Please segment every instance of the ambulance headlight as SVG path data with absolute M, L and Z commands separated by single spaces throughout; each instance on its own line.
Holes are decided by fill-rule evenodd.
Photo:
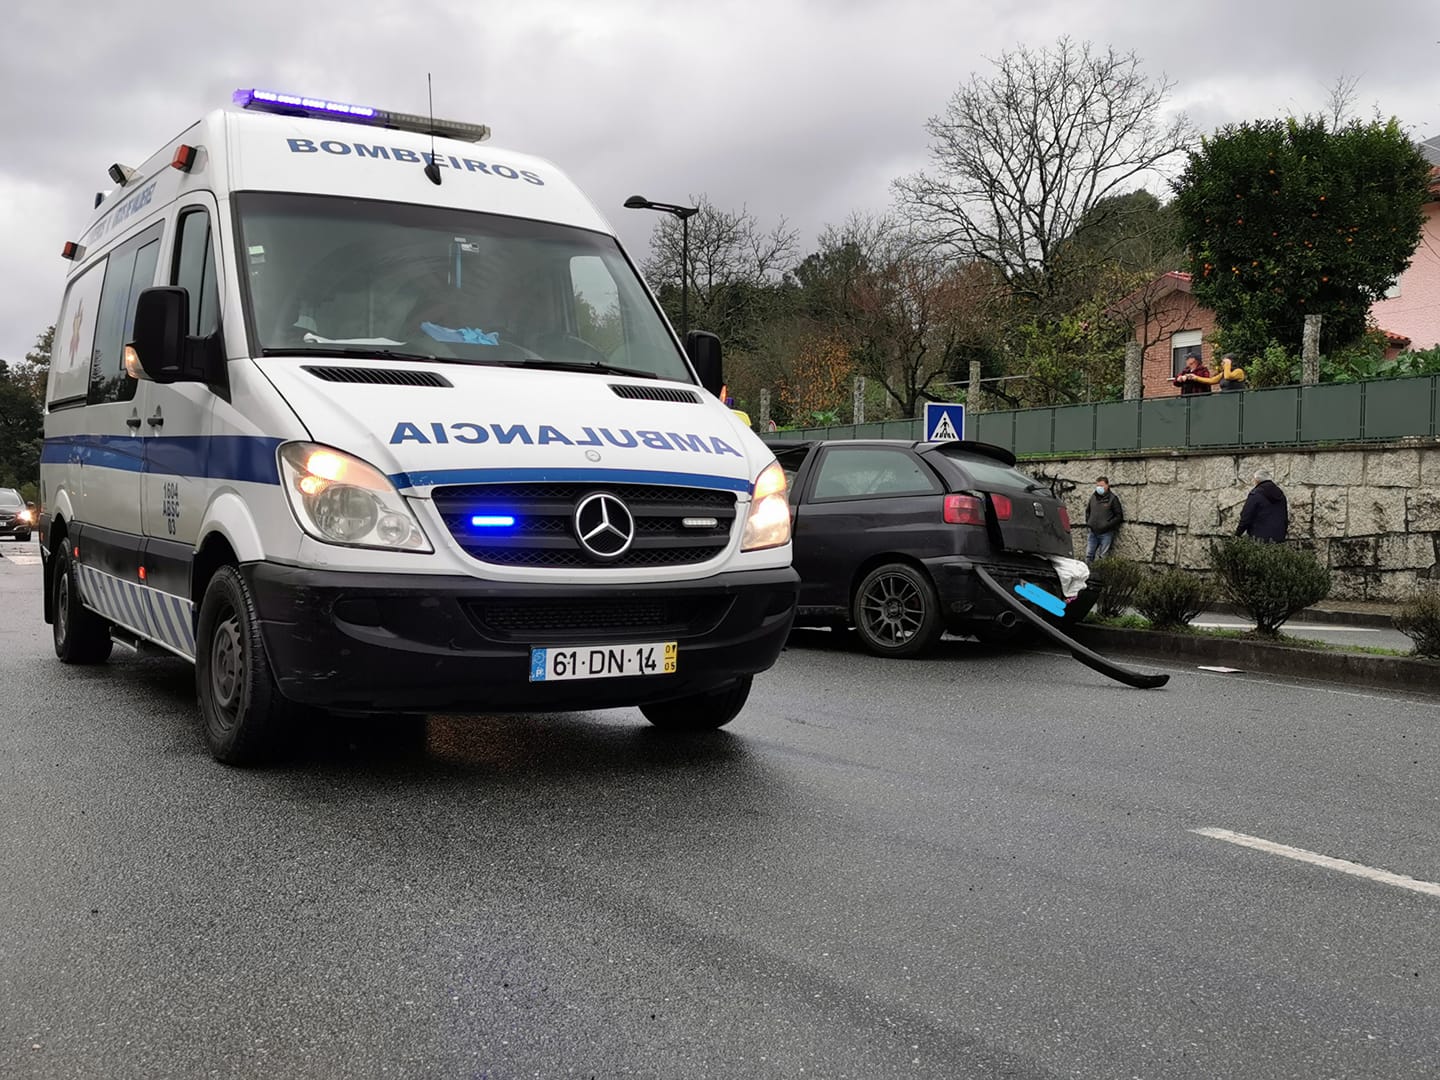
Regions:
M 789 543 L 791 536 L 791 523 L 786 476 L 778 462 L 772 462 L 756 480 L 742 540 L 742 550 L 749 551 L 776 547 Z
M 433 550 L 413 513 L 386 476 L 368 463 L 341 451 L 311 443 L 297 442 L 285 444 L 278 450 L 283 482 L 292 510 L 306 533 L 324 542 L 361 547 L 429 552 Z

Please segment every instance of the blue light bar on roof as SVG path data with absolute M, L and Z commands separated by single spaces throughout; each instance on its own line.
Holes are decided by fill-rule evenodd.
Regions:
M 371 107 L 252 88 L 235 90 L 233 97 L 235 103 L 245 109 L 286 115 L 364 123 L 369 125 L 476 142 L 481 142 L 490 136 L 488 126 L 378 109 Z
M 374 119 L 378 110 L 365 106 L 354 105 L 257 89 L 236 90 L 234 97 L 235 102 L 245 108 L 272 106 L 312 113 Z

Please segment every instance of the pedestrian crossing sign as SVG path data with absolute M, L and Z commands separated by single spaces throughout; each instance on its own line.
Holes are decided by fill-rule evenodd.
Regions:
M 924 441 L 938 442 L 960 440 L 965 438 L 965 408 L 963 404 L 927 402 L 924 407 Z

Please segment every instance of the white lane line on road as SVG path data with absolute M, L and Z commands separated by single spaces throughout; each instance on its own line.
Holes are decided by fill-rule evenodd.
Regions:
M 1440 883 L 1429 882 L 1302 849 L 1225 829 L 1207 827 L 1188 830 L 1193 833 L 1356 876 L 1440 898 Z

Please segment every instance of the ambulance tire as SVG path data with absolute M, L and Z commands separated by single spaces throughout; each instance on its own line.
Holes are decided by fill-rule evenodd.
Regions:
M 664 731 L 682 734 L 715 730 L 727 724 L 741 712 L 750 694 L 753 677 L 746 675 L 728 685 L 715 690 L 678 699 L 641 706 L 641 712 L 652 725 Z
M 213 757 L 221 763 L 238 766 L 260 765 L 272 758 L 296 711 L 281 694 L 272 673 L 260 633 L 259 621 L 252 595 L 237 567 L 222 566 L 209 581 L 199 610 L 196 657 L 196 683 L 206 742 Z
M 65 664 L 90 665 L 102 663 L 108 659 L 113 647 L 108 621 L 82 604 L 76 584 L 76 573 L 66 541 L 63 537 L 56 549 L 53 582 L 53 637 L 56 656 Z

